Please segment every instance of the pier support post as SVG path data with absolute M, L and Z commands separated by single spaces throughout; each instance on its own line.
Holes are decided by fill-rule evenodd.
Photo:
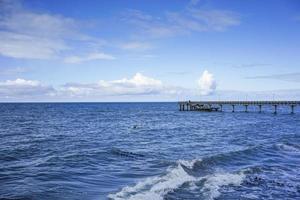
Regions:
M 262 105 L 259 105 L 259 113 L 263 112 L 262 111 Z
M 274 114 L 277 114 L 277 105 L 274 105 Z
M 245 112 L 248 112 L 248 105 L 244 105 L 245 107 Z
M 235 105 L 232 105 L 232 112 L 235 112 Z
M 291 114 L 294 114 L 294 105 L 291 105 Z

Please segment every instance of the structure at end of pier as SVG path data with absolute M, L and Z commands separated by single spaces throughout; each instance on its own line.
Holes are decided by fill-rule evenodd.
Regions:
M 298 105 L 300 105 L 300 101 L 180 101 L 179 103 L 178 101 L 180 111 L 209 111 L 207 112 L 216 111 L 223 111 L 223 106 L 226 105 L 230 105 L 232 108 L 232 112 L 235 112 L 235 106 L 244 106 L 245 108 L 245 112 L 248 112 L 248 106 L 256 106 L 259 108 L 259 112 L 262 112 L 262 107 L 265 106 L 273 106 L 274 108 L 274 112 L 276 115 L 278 106 L 290 106 L 291 110 L 291 113 L 294 113 L 294 108 Z

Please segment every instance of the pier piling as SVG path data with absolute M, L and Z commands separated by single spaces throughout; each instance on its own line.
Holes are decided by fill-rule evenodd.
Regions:
M 259 105 L 259 113 L 263 112 L 262 111 L 262 105 Z
M 245 112 L 248 112 L 248 105 L 245 105 Z
M 275 103 L 274 108 L 274 114 L 277 114 L 277 105 Z

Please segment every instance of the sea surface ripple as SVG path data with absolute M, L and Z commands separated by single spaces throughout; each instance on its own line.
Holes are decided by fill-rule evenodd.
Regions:
M 89 199 L 93 200 L 108 199 L 121 200 L 126 199 L 149 200 L 164 199 L 168 200 L 183 199 L 222 199 L 226 200 L 237 199 L 249 200 L 256 199 L 300 199 L 300 113 L 298 107 L 295 114 L 289 114 L 289 108 L 280 108 L 278 115 L 272 114 L 271 108 L 265 108 L 264 113 L 258 113 L 256 108 L 250 108 L 247 114 L 241 109 L 233 114 L 228 107 L 224 112 L 179 112 L 177 103 L 1 103 L 0 110 L 0 199 L 41 199 L 45 200 L 60 199 Z

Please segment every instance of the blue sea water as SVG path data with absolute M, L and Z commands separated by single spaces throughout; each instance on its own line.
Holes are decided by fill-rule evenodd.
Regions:
M 289 108 L 281 108 L 277 115 L 272 114 L 271 108 L 264 108 L 264 113 L 258 113 L 253 106 L 248 113 L 241 111 L 233 113 L 227 107 L 224 112 L 179 112 L 177 103 L 19 103 L 11 104 L 0 104 L 0 199 L 76 199 L 80 200 L 123 199 L 153 200 L 160 199 L 246 199 L 300 199 L 300 113 L 298 107 L 295 114 L 290 114 Z

